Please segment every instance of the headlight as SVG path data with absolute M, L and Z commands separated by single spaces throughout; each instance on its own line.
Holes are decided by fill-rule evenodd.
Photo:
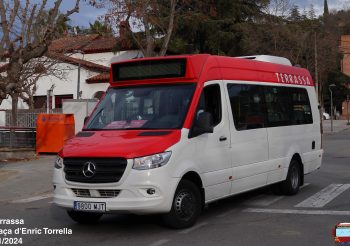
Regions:
M 144 170 L 156 168 L 160 167 L 166 164 L 170 158 L 171 154 L 170 150 L 169 152 L 166 152 L 144 157 L 136 158 L 134 160 L 133 169 L 142 170 Z
M 54 167 L 58 169 L 61 169 L 63 165 L 63 158 L 59 156 L 58 155 L 55 161 Z

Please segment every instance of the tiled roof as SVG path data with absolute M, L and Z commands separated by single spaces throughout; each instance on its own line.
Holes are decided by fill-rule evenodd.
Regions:
M 92 34 L 90 35 L 67 36 L 54 40 L 49 47 L 49 52 L 53 52 L 60 53 L 70 52 L 76 50 L 82 50 L 84 46 L 91 44 L 94 40 L 100 37 L 100 35 L 96 34 Z
M 109 71 L 109 67 L 101 65 L 95 63 L 80 59 L 71 57 L 61 54 L 50 52 L 49 51 L 48 56 L 49 58 L 56 59 L 70 64 L 77 65 L 81 64 L 80 65 L 85 68 L 92 71 L 103 72 L 107 72 Z
M 116 47 L 118 43 L 121 50 L 128 50 L 137 49 L 137 47 L 131 43 L 127 42 L 123 39 L 117 38 L 113 36 L 104 36 L 97 34 L 92 34 L 88 35 L 69 36 L 58 39 L 53 41 L 49 47 L 49 52 L 61 53 L 65 53 L 72 52 L 76 50 L 82 51 L 84 53 L 92 53 L 111 52 Z
M 0 73 L 5 72 L 8 66 L 8 63 L 7 63 L 0 65 Z
M 100 36 L 100 37 L 96 39 L 92 42 L 87 45 L 82 49 L 84 53 L 92 53 L 105 52 L 109 52 L 113 50 L 117 43 L 117 39 L 115 37 L 109 36 Z
M 0 58 L 8 58 L 9 56 L 9 52 L 8 51 L 4 51 L 6 52 L 0 53 Z
M 86 78 L 86 83 L 90 84 L 93 83 L 105 83 L 109 82 L 110 76 L 110 74 L 108 73 L 103 73 L 96 75 L 87 79 Z
M 49 48 L 49 52 L 63 53 L 72 52 L 76 50 L 82 51 L 84 53 L 94 53 L 107 52 L 111 52 L 116 45 L 118 41 L 116 37 L 110 36 L 104 36 L 97 34 L 91 34 L 89 35 L 68 36 L 53 41 Z

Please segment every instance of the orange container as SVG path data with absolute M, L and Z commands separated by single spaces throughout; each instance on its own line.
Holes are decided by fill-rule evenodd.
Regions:
M 37 118 L 36 127 L 36 150 L 37 154 L 40 153 L 56 153 L 60 151 L 66 141 L 71 138 L 75 135 L 75 129 L 74 114 L 39 114 Z

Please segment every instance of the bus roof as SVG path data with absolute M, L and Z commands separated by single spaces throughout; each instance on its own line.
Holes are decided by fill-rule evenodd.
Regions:
M 191 82 L 202 83 L 212 80 L 227 80 L 276 83 L 283 84 L 289 84 L 303 86 L 315 86 L 310 73 L 305 69 L 286 65 L 241 58 L 218 56 L 202 54 L 196 55 L 187 55 L 143 58 L 114 63 L 111 64 L 110 79 L 111 86 L 145 84 L 152 84 L 174 82 Z M 175 66 L 170 70 L 169 66 Z M 139 73 L 134 76 L 135 72 Z M 155 64 L 153 68 L 151 64 Z

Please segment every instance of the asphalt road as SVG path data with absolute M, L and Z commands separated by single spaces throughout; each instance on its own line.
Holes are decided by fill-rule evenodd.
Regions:
M 324 146 L 325 152 L 323 164 L 320 170 L 305 177 L 305 185 L 297 195 L 288 197 L 273 195 L 267 187 L 210 204 L 194 227 L 184 230 L 172 230 L 163 227 L 156 216 L 109 215 L 105 215 L 97 225 L 78 225 L 71 221 L 63 210 L 52 204 L 50 181 L 51 177 L 51 168 L 54 157 L 50 156 L 26 163 L 0 164 L 0 234 L 2 229 L 12 229 L 13 234 L 16 228 L 23 227 L 33 229 L 49 228 L 53 229 L 68 228 L 72 230 L 72 235 L 7 235 L 7 237 L 22 237 L 23 245 L 140 245 L 144 246 L 177 245 L 232 245 L 237 246 L 250 245 L 269 246 L 274 245 L 297 246 L 319 246 L 335 245 L 331 233 L 333 227 L 340 222 L 350 222 L 350 130 L 324 135 Z M 24 220 L 24 225 L 7 225 L 1 224 L 1 219 L 16 218 Z

